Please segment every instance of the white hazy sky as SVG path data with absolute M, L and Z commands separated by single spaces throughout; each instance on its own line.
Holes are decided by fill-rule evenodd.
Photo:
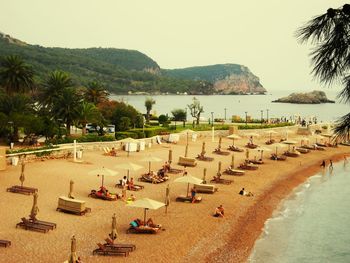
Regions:
M 269 90 L 309 90 L 321 88 L 320 84 L 310 75 L 311 69 L 309 56 L 309 47 L 299 44 L 294 36 L 295 30 L 314 16 L 324 13 L 330 7 L 339 8 L 347 1 L 331 0 L 174 0 L 60 0 L 0 0 L 0 31 L 31 44 L 36 44 L 48 47 L 86 48 L 91 47 L 113 47 L 139 50 L 152 58 L 163 68 L 176 68 L 224 63 L 234 63 L 246 65 L 259 77 L 264 87 Z

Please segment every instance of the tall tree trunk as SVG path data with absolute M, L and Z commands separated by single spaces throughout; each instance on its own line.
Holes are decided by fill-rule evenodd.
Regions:
M 146 123 L 149 124 L 150 120 L 150 111 L 147 111 L 146 114 Z
M 71 122 L 69 121 L 67 121 L 66 126 L 66 130 L 67 136 L 70 136 L 71 124 Z

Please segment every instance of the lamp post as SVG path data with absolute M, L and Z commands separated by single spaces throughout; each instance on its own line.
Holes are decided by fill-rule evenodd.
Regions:
M 227 108 L 224 108 L 225 113 L 224 118 L 225 122 L 226 120 L 226 114 Z
M 211 112 L 211 117 L 212 121 L 211 125 L 212 123 L 212 128 L 214 126 L 214 122 L 213 117 L 214 112 Z
M 13 149 L 13 145 L 14 133 L 13 135 L 14 131 L 13 126 L 14 122 L 13 121 L 9 121 L 8 123 L 10 126 L 10 133 L 9 137 L 10 145 L 10 149 Z
M 247 127 L 247 114 L 248 112 L 246 110 L 245 115 L 245 123 Z
M 267 123 L 269 123 L 269 109 L 266 109 L 267 115 Z
M 261 110 L 261 126 L 263 123 L 263 110 Z

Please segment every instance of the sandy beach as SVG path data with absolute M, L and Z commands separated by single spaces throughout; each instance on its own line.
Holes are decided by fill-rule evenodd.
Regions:
M 70 252 L 70 238 L 74 234 L 77 240 L 77 252 L 84 262 L 113 262 L 117 260 L 121 262 L 246 262 L 255 241 L 259 236 L 264 223 L 270 216 L 281 200 L 287 196 L 294 188 L 319 170 L 321 161 L 330 159 L 334 161 L 350 154 L 350 147 L 342 146 L 335 148 L 327 147 L 325 151 L 312 151 L 297 158 L 289 158 L 284 162 L 269 160 L 270 152 L 264 152 L 264 163 L 255 171 L 246 171 L 244 176 L 235 176 L 223 175 L 223 178 L 235 180 L 231 185 L 217 184 L 219 191 L 213 194 L 199 194 L 203 199 L 201 203 L 195 204 L 175 202 L 176 196 L 186 193 L 186 185 L 172 182 L 181 175 L 170 174 L 169 182 L 158 184 L 136 182 L 145 186 L 143 190 L 136 192 L 128 191 L 128 195 L 133 194 L 139 199 L 145 197 L 164 202 L 166 185 L 170 184 L 171 202 L 166 215 L 165 208 L 148 211 L 148 215 L 158 224 L 162 225 L 164 230 L 155 235 L 126 234 L 130 221 L 143 217 L 143 210 L 139 208 L 130 208 L 122 201 L 105 201 L 88 197 L 91 189 L 99 189 L 101 177 L 87 175 L 92 170 L 103 166 L 120 172 L 116 177 L 105 177 L 105 184 L 111 192 L 121 193 L 121 190 L 114 187 L 115 183 L 125 175 L 126 171 L 114 168 L 117 164 L 129 161 L 143 166 L 145 169 L 129 174 L 136 179 L 143 173 L 148 171 L 148 163 L 139 160 L 149 155 L 161 158 L 164 162 L 152 163 L 152 169 L 158 170 L 167 159 L 169 149 L 173 150 L 173 167 L 182 169 L 176 164 L 179 156 L 184 154 L 186 141 L 184 135 L 179 143 L 155 145 L 145 151 L 132 153 L 128 157 L 126 152 L 118 151 L 118 157 L 105 156 L 102 151 L 84 151 L 83 163 L 75 163 L 70 159 L 63 159 L 28 162 L 25 169 L 26 179 L 24 185 L 39 188 L 39 210 L 38 219 L 57 223 L 57 229 L 45 234 L 27 231 L 15 227 L 21 218 L 29 215 L 33 200 L 32 196 L 28 196 L 6 192 L 6 188 L 19 184 L 21 166 L 8 166 L 7 171 L 0 171 L 0 191 L 3 195 L 0 199 L 0 239 L 10 239 L 13 245 L 9 248 L 0 248 L 0 262 L 63 262 L 68 259 Z M 218 137 L 213 143 L 210 137 L 199 136 L 196 142 L 189 142 L 189 157 L 194 157 L 200 153 L 203 141 L 205 141 L 207 155 L 216 159 L 212 162 L 197 161 L 197 167 L 187 167 L 188 173 L 199 178 L 203 177 L 203 168 L 207 168 L 207 178 L 208 182 L 216 174 L 219 160 L 223 169 L 229 166 L 232 152 L 228 157 L 211 153 L 218 145 Z M 135 244 L 137 248 L 127 257 L 116 257 L 93 256 L 92 251 L 97 247 L 96 243 L 104 241 L 111 229 L 111 219 L 114 212 L 117 216 L 118 242 Z M 91 208 L 92 212 L 82 216 L 61 213 L 56 211 L 58 196 L 68 195 L 70 179 L 75 182 L 74 196 L 78 199 L 86 201 L 86 206 Z M 225 207 L 225 218 L 216 218 L 211 215 L 220 203 Z M 273 146 L 263 145 L 267 138 L 262 131 L 256 131 L 262 135 L 254 140 L 257 144 L 276 150 Z M 242 187 L 254 193 L 254 197 L 247 197 L 237 194 Z M 235 166 L 244 160 L 246 153 L 235 153 Z M 236 146 L 244 146 L 249 139 L 245 138 L 235 141 Z M 226 149 L 233 141 L 224 138 L 221 149 Z M 261 156 L 258 152 L 251 150 L 250 157 Z M 291 133 L 290 139 L 301 137 Z M 280 154 L 284 149 L 279 149 Z

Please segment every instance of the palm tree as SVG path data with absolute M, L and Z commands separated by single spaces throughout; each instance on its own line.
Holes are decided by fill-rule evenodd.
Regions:
M 147 97 L 145 101 L 146 113 L 146 122 L 149 123 L 150 119 L 150 113 L 152 109 L 153 105 L 157 102 L 153 99 L 148 97 L 148 99 Z
M 1 61 L 0 66 L 0 84 L 5 90 L 7 94 L 11 95 L 15 93 L 24 93 L 30 90 L 34 90 L 34 73 L 31 67 L 25 64 L 22 58 L 18 56 L 7 56 Z
M 43 84 L 39 95 L 42 103 L 45 106 L 52 106 L 55 102 L 63 93 L 65 89 L 73 86 L 73 82 L 71 78 L 68 73 L 61 71 L 54 71 L 49 74 L 49 75 Z
M 67 135 L 69 136 L 70 134 L 70 129 L 74 121 L 79 119 L 80 114 L 79 111 L 80 106 L 82 102 L 81 96 L 80 98 L 75 88 L 65 88 L 62 93 L 53 104 L 53 109 L 52 113 L 53 113 L 56 119 L 62 119 L 66 126 Z
M 106 91 L 101 83 L 97 81 L 94 81 L 89 83 L 84 93 L 85 100 L 92 103 L 96 105 L 100 103 L 101 102 L 108 100 L 109 93 Z
M 85 101 L 81 103 L 79 109 L 79 122 L 82 126 L 82 135 L 85 135 L 86 133 L 86 124 L 90 122 L 96 122 L 99 120 L 100 114 L 100 113 L 96 107 L 93 103 L 85 102 Z
M 326 13 L 316 17 L 311 20 L 304 26 L 299 29 L 296 34 L 300 41 L 300 42 L 304 43 L 310 40 L 315 46 L 311 53 L 311 56 L 314 67 L 312 73 L 323 83 L 330 85 L 336 81 L 341 81 L 345 88 L 337 95 L 346 103 L 350 103 L 350 44 L 350 5 L 346 4 L 342 7 L 337 9 L 329 8 Z M 350 113 L 347 114 L 339 119 L 334 130 L 337 136 L 342 139 L 349 139 L 350 123 Z

